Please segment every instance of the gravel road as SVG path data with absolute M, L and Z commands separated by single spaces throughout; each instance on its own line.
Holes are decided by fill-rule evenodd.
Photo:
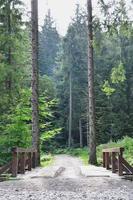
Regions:
M 54 166 L 60 166 L 66 168 L 58 177 L 54 178 L 49 178 L 38 176 L 34 177 L 35 174 L 42 174 L 43 169 L 39 168 L 32 172 L 28 173 L 24 176 L 19 176 L 19 180 L 10 181 L 2 182 L 0 184 L 0 200 L 133 200 L 133 182 L 120 179 L 119 177 L 114 178 L 110 177 L 89 177 L 87 178 L 80 175 L 80 168 L 83 164 L 80 159 L 69 156 L 64 155 L 60 155 L 55 157 Z

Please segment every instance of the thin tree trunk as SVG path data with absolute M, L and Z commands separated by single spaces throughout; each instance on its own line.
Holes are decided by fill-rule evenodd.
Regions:
M 95 164 L 97 163 L 96 152 L 96 138 L 95 121 L 95 105 L 94 88 L 94 69 L 93 52 L 93 35 L 92 14 L 92 2 L 91 0 L 87 0 L 88 14 L 88 84 L 89 102 L 88 100 L 89 108 L 89 153 L 90 151 L 89 160 L 90 164 Z
M 8 36 L 11 37 L 11 4 L 12 3 L 8 2 L 8 14 L 7 18 L 8 32 Z M 10 96 L 9 101 L 10 103 L 11 94 L 12 80 L 11 73 L 8 72 L 6 80 L 6 89 L 7 89 L 9 93 L 9 98 Z M 8 61 L 7 59 L 9 67 L 11 67 L 11 59 L 12 61 L 11 54 L 11 46 L 9 43 L 8 52 Z
M 86 138 L 87 136 L 87 144 L 89 147 L 89 119 L 88 112 L 89 114 L 88 107 L 87 105 L 87 113 L 86 117 L 87 123 L 86 124 L 87 134 Z
M 70 81 L 69 96 L 69 131 L 68 142 L 68 146 L 70 149 L 72 142 L 72 73 L 70 70 Z
M 80 148 L 83 148 L 83 140 L 82 127 L 82 122 L 80 118 L 79 121 L 79 127 L 80 139 Z
M 37 149 L 37 165 L 41 164 L 40 163 L 40 143 L 39 126 L 39 102 L 38 85 L 38 72 L 39 74 L 38 65 L 38 0 L 33 0 L 31 1 L 32 11 L 32 143 L 33 147 Z

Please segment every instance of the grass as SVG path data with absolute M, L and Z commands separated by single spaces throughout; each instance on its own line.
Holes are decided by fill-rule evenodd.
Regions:
M 119 147 L 123 147 L 125 148 L 124 155 L 125 159 L 132 165 L 133 165 L 133 138 L 126 137 L 122 139 L 117 142 L 110 142 L 106 144 L 99 145 L 97 148 L 97 155 L 98 165 L 101 165 L 102 163 L 102 151 L 104 148 Z M 56 154 L 66 154 L 78 157 L 82 159 L 85 165 L 86 164 L 87 166 L 89 158 L 88 152 L 88 148 L 86 147 L 82 149 L 80 148 L 71 149 L 71 148 L 62 149 L 58 149 L 56 152 Z
M 54 161 L 54 156 L 50 154 L 45 155 L 47 154 L 42 154 L 41 157 L 41 166 L 44 167 L 52 165 L 52 164 Z

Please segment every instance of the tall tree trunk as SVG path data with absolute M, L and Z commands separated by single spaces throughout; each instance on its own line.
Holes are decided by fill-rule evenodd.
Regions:
M 87 0 L 88 16 L 88 84 L 89 102 L 88 100 L 89 108 L 89 153 L 90 151 L 89 160 L 90 164 L 95 164 L 97 163 L 96 152 L 96 138 L 95 121 L 95 105 L 94 88 L 94 69 L 93 52 L 93 27 L 92 20 L 93 22 L 92 11 L 92 2 L 91 0 Z
M 8 7 L 8 12 L 7 21 L 8 31 L 8 35 L 11 39 L 11 5 L 10 0 L 7 5 Z M 6 80 L 6 89 L 8 90 L 9 94 L 9 101 L 10 103 L 11 93 L 12 82 L 12 78 L 11 75 L 12 77 L 11 73 L 8 72 Z M 11 68 L 11 60 L 12 62 L 11 53 L 11 46 L 9 43 L 8 50 L 8 60 L 7 61 L 10 68 Z
M 33 0 L 31 1 L 32 11 L 32 143 L 33 147 L 37 149 L 37 165 L 41 164 L 40 163 L 40 143 L 39 126 L 39 102 L 38 85 L 38 72 L 39 74 L 38 65 L 38 0 Z
M 87 123 L 86 122 L 87 135 L 86 134 L 87 140 L 87 144 L 89 147 L 89 115 L 88 117 L 89 110 L 87 105 L 87 113 L 86 117 Z
M 82 127 L 82 121 L 83 120 L 79 119 L 79 126 L 80 140 L 80 148 L 83 148 L 83 140 Z
M 68 146 L 70 149 L 72 142 L 72 73 L 70 70 L 70 84 L 69 88 L 70 86 L 69 91 L 69 131 L 68 142 Z

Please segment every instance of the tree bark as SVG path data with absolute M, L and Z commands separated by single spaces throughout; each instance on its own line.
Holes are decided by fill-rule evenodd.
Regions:
M 72 73 L 70 70 L 70 84 L 69 88 L 70 86 L 69 91 L 69 131 L 68 142 L 68 146 L 70 149 L 72 142 Z
M 80 139 L 80 148 L 83 148 L 83 140 L 82 127 L 82 122 L 80 118 L 79 121 L 79 127 Z
M 92 22 L 93 24 L 92 9 L 92 2 L 91 0 L 87 0 L 88 16 L 88 84 L 89 102 L 88 100 L 89 108 L 89 163 L 91 164 L 95 164 L 97 163 L 96 152 L 96 138 L 95 121 L 95 103 L 94 86 L 94 68 L 93 51 L 93 27 Z
M 89 110 L 87 105 L 87 113 L 86 117 L 87 123 L 86 122 L 87 135 L 86 134 L 87 140 L 87 144 L 89 147 L 89 115 L 88 117 Z
M 7 19 L 8 31 L 8 35 L 11 39 L 11 31 L 12 33 L 11 28 L 11 5 L 10 0 L 7 5 L 8 7 L 8 14 Z M 6 85 L 6 89 L 7 89 L 9 93 L 9 98 L 10 96 L 9 101 L 10 104 L 11 93 L 12 81 L 12 77 L 11 73 L 8 72 L 6 80 L 6 84 L 4 85 Z M 7 61 L 10 68 L 11 68 L 12 61 L 11 54 L 11 46 L 12 45 L 8 44 L 8 57 Z
M 38 65 L 38 0 L 33 0 L 31 1 L 32 11 L 32 143 L 33 147 L 37 149 L 37 165 L 40 165 L 40 143 L 39 126 L 39 100 L 38 83 L 38 72 L 39 74 Z

